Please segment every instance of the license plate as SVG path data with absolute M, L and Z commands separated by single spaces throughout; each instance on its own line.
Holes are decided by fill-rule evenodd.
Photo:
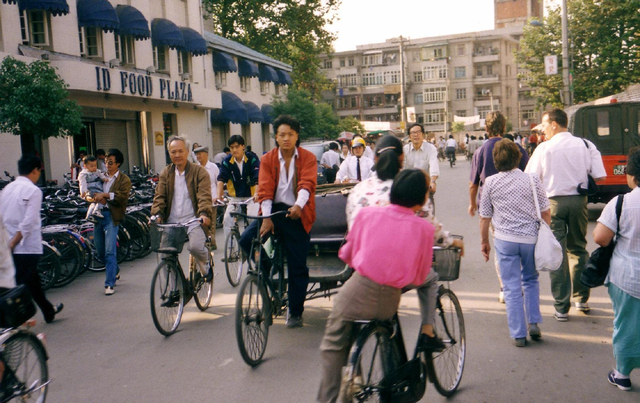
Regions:
M 625 175 L 625 173 L 626 165 L 614 165 L 613 170 L 613 174 L 616 175 Z

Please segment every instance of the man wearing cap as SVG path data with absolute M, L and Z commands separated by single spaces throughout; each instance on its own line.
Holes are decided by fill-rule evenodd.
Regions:
M 215 200 L 217 195 L 217 179 L 219 172 L 218 166 L 209 160 L 209 148 L 205 146 L 201 146 L 194 149 L 194 151 L 197 161 L 208 173 L 210 177 L 211 183 L 211 190 L 212 200 Z M 215 241 L 215 237 L 213 234 L 215 231 L 215 225 L 212 225 L 210 229 L 212 233 L 212 249 L 217 249 Z M 216 210 L 214 207 L 212 210 L 211 222 L 215 223 L 216 219 Z
M 348 183 L 349 182 L 359 182 L 368 178 L 371 174 L 374 163 L 372 159 L 363 156 L 366 145 L 365 141 L 361 138 L 357 138 L 352 141 L 352 155 L 342 162 L 336 178 L 336 182 Z

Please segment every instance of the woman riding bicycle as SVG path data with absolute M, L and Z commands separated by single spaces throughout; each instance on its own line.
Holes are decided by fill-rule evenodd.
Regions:
M 351 330 L 354 321 L 375 319 L 388 320 L 394 315 L 398 307 L 403 288 L 409 285 L 421 285 L 431 270 L 434 226 L 415 215 L 426 202 L 428 180 L 421 170 L 405 170 L 398 174 L 390 190 L 391 205 L 383 208 L 365 207 L 359 212 L 347 237 L 347 243 L 340 249 L 339 257 L 355 270 L 338 295 L 328 321 L 321 347 L 323 366 L 323 376 L 317 399 L 322 402 L 335 402 L 338 396 L 341 380 L 341 369 L 346 363 L 351 342 Z M 393 233 L 394 237 L 380 237 L 380 233 Z

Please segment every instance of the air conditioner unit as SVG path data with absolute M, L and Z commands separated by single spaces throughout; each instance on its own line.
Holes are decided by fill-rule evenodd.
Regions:
M 220 83 L 217 83 L 216 82 L 215 87 L 217 90 L 221 90 L 223 87 L 224 86 Z
M 119 59 L 115 58 L 116 59 L 112 59 L 108 61 L 110 68 L 119 67 L 120 65 L 121 64 Z
M 180 75 L 180 76 L 182 80 L 182 81 L 186 81 L 190 79 L 190 74 L 188 73 L 184 73 Z

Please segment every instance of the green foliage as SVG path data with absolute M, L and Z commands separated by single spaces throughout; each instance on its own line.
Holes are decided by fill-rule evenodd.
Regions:
M 508 133 L 512 132 L 513 128 L 513 125 L 511 121 L 507 120 L 506 125 L 506 133 Z
M 17 60 L 11 57 L 6 57 L 0 66 L 0 132 L 5 132 L 17 135 L 34 135 L 43 139 L 76 134 L 80 132 L 82 125 L 80 108 L 75 101 L 68 99 L 67 86 L 48 63 L 41 61 L 35 61 L 30 64 Z
M 366 131 L 364 127 L 361 122 L 352 116 L 348 116 L 339 120 L 338 129 L 339 133 L 346 131 L 351 133 L 365 135 Z
M 640 69 L 638 65 L 640 58 L 640 1 L 636 0 L 625 1 L 611 0 L 569 0 L 568 5 L 568 22 L 572 63 L 574 94 L 573 104 L 592 100 L 624 90 L 629 85 L 640 81 Z M 526 25 L 519 49 L 516 53 L 516 60 L 523 67 L 530 71 L 528 84 L 534 89 L 538 107 L 542 108 L 547 105 L 562 106 L 560 95 L 562 88 L 562 74 L 546 76 L 544 70 L 544 55 L 558 55 L 559 73 L 562 67 L 561 18 L 560 7 L 550 9 L 542 27 Z
M 285 113 L 292 116 L 300 121 L 301 127 L 300 137 L 302 140 L 311 138 L 316 139 L 322 138 L 329 139 L 337 138 L 339 133 L 337 116 L 329 104 L 323 102 L 317 103 L 311 99 L 311 94 L 305 90 L 296 90 L 292 89 L 287 92 L 286 98 L 275 98 L 273 104 L 275 117 Z
M 451 131 L 454 133 L 458 133 L 464 131 L 464 128 L 465 126 L 463 122 L 452 122 L 451 125 Z
M 225 38 L 236 41 L 275 59 L 292 65 L 293 69 L 292 77 L 295 89 L 305 89 L 316 99 L 321 99 L 321 91 L 330 88 L 330 83 L 319 71 L 320 63 L 319 54 L 331 52 L 331 43 L 335 40 L 335 36 L 325 28 L 334 21 L 341 0 L 283 0 L 276 2 L 265 0 L 203 0 L 205 12 L 213 24 L 215 33 Z

